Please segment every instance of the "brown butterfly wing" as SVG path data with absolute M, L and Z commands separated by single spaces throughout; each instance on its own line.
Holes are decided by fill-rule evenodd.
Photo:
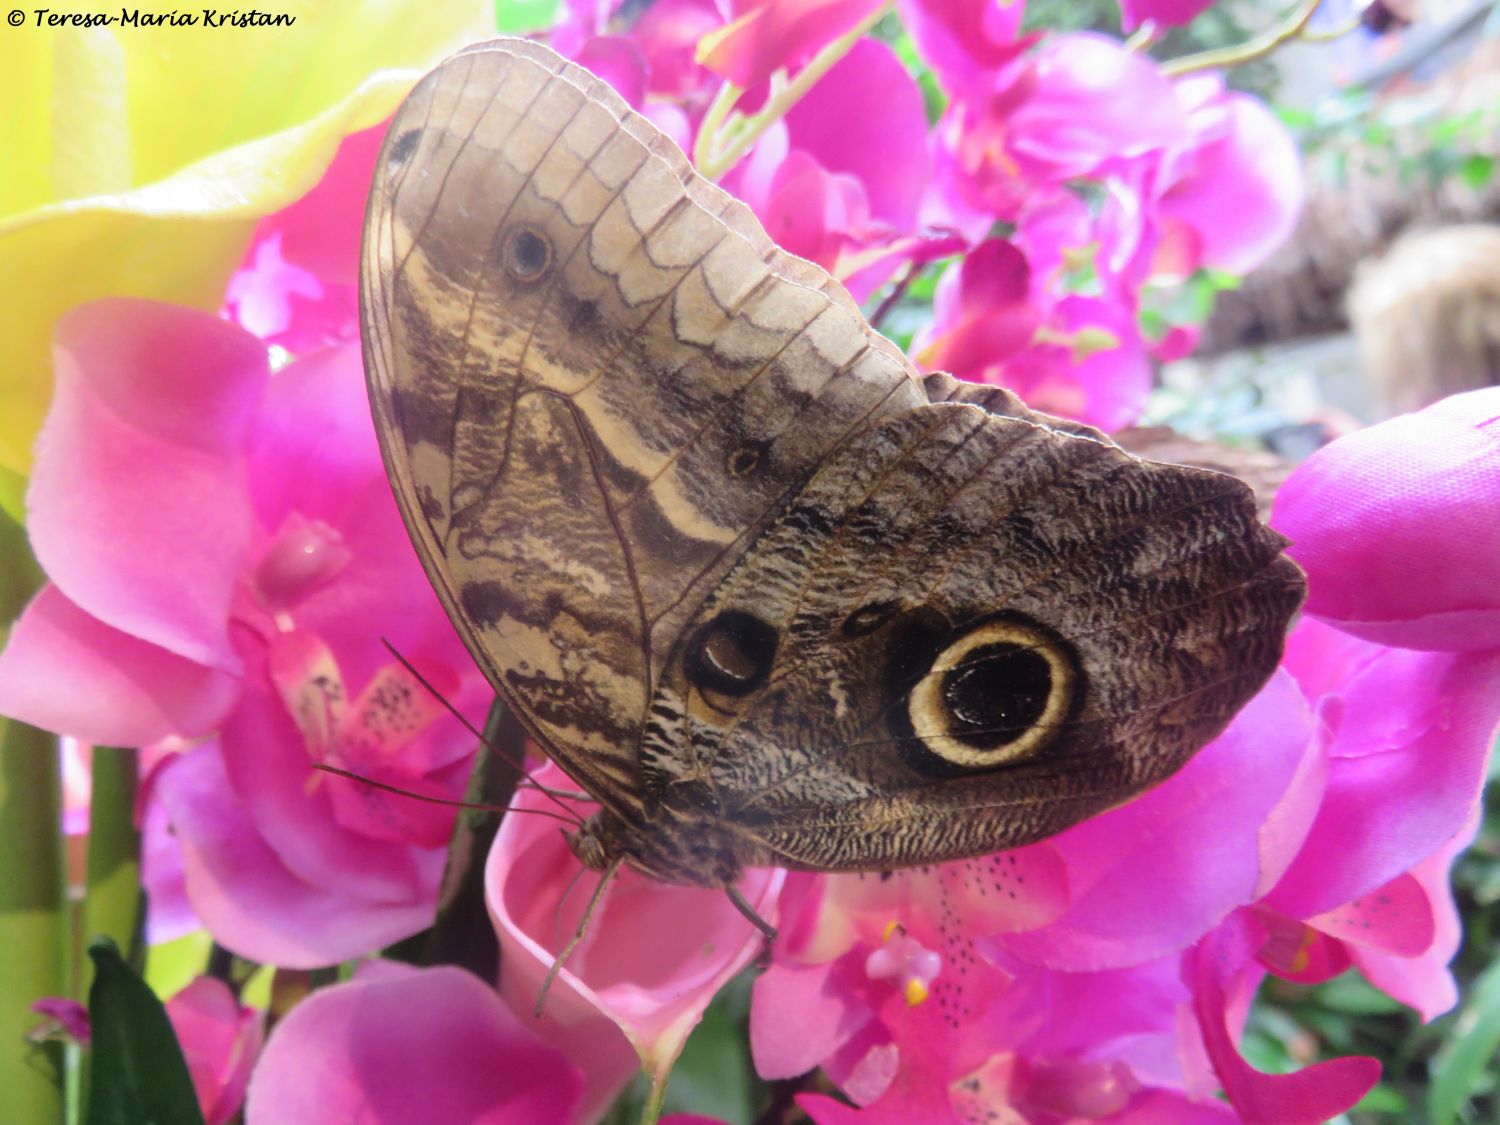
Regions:
M 599 80 L 537 43 L 505 39 L 463 51 L 422 81 L 397 113 L 383 150 L 367 213 L 362 276 L 362 320 L 373 410 L 396 495 L 430 577 L 479 664 L 524 722 L 571 774 L 619 814 L 640 808 L 638 746 L 656 679 L 684 624 L 829 450 L 872 418 L 924 402 L 922 387 L 899 350 L 867 327 L 841 287 L 818 268 L 777 250 L 745 207 L 694 174 L 678 148 Z
M 1301 572 L 1280 553 L 1285 541 L 1258 522 L 1250 489 L 1223 474 L 1138 461 L 1088 428 L 1031 412 L 1007 392 L 930 377 L 933 404 L 882 420 L 838 449 L 704 606 L 660 686 L 652 711 L 673 718 L 643 751 L 648 793 L 666 808 L 711 808 L 741 861 L 829 869 L 869 869 L 953 859 L 1031 842 L 1129 798 L 1170 775 L 1219 731 L 1274 670 L 1304 588 Z

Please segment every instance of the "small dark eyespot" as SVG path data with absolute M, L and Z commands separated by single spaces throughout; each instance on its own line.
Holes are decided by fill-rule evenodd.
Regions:
M 747 476 L 754 472 L 760 467 L 765 449 L 764 445 L 757 443 L 748 443 L 738 447 L 731 452 L 726 460 L 725 470 L 733 477 L 739 478 Z
M 521 224 L 509 231 L 504 241 L 501 258 L 505 269 L 515 280 L 527 283 L 536 281 L 545 274 L 551 265 L 553 253 L 551 244 L 546 235 L 535 227 L 528 224 Z
M 391 146 L 389 153 L 389 163 L 396 165 L 404 164 L 410 157 L 419 143 L 421 136 L 421 129 L 410 129 L 395 139 Z
M 779 641 L 778 633 L 771 625 L 743 611 L 731 610 L 719 615 L 700 629 L 688 646 L 685 670 L 690 681 L 699 688 L 733 696 L 746 694 L 761 685 L 769 674 Z
M 877 630 L 893 617 L 900 609 L 899 603 L 894 601 L 882 601 L 868 604 L 856 610 L 845 619 L 841 626 L 843 636 L 856 637 L 867 635 Z

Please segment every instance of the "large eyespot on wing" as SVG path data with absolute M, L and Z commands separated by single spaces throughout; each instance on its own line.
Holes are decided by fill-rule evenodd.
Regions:
M 676 146 L 599 80 L 538 43 L 505 39 L 463 50 L 420 83 L 393 119 L 368 206 L 362 276 L 362 320 L 373 411 L 398 501 L 429 574 L 475 657 L 531 730 L 578 779 L 623 815 L 637 804 L 636 751 L 654 678 L 700 604 L 750 540 L 845 435 L 877 417 L 924 401 L 919 381 L 899 351 L 864 324 L 843 288 L 816 267 L 777 250 L 745 207 L 696 175 Z
M 855 869 L 938 861 L 1018 846 L 1121 802 L 1170 775 L 1219 731 L 1274 670 L 1304 586 L 1299 570 L 1280 554 L 1285 541 L 1258 523 L 1249 489 L 1221 474 L 1138 461 L 1102 438 L 957 402 L 937 402 L 876 424 L 838 449 L 703 609 L 704 620 L 738 610 L 752 611 L 782 639 L 765 682 L 724 716 L 691 708 L 692 685 L 682 687 L 696 724 L 694 744 L 729 819 L 743 831 L 745 855 L 810 868 Z

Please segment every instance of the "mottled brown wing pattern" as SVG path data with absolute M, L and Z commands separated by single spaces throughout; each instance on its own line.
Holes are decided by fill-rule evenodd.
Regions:
M 1228 476 L 1137 461 L 1090 428 L 1032 412 L 1007 392 L 916 373 L 821 269 L 779 251 L 743 206 L 694 174 L 680 150 L 601 82 L 539 44 L 505 39 L 461 52 L 424 80 L 397 113 L 383 151 L 366 220 L 362 318 L 373 409 L 397 497 L 430 577 L 477 660 L 534 736 L 607 810 L 581 831 L 578 852 L 600 867 L 620 857 L 663 879 L 729 885 L 750 862 L 829 869 L 872 868 L 970 856 L 1038 838 L 1131 796 L 1176 770 L 1270 675 L 1303 586 L 1278 537 L 1257 523 L 1248 490 Z
M 1223 474 L 1138 461 L 1088 428 L 1033 413 L 1007 392 L 929 378 L 935 404 L 886 419 L 837 450 L 704 607 L 659 687 L 644 754 L 648 793 L 684 818 L 711 813 L 733 831 L 741 860 L 825 869 L 867 869 L 945 860 L 1030 842 L 1122 801 L 1167 777 L 1220 730 L 1277 666 L 1287 621 L 1302 599 L 1303 576 L 1280 552 L 1285 541 L 1258 523 L 1250 490 Z M 734 656 L 752 690 L 703 672 L 704 649 Z M 937 671 L 948 652 L 964 657 L 945 676 Z M 1066 684 L 1049 716 L 1045 696 Z
M 433 582 L 490 678 L 565 767 L 617 810 L 638 801 L 636 747 L 655 673 L 688 617 L 783 500 L 806 480 L 828 448 L 881 412 L 910 408 L 924 396 L 900 352 L 865 325 L 842 288 L 814 266 L 778 251 L 743 205 L 694 175 L 680 151 L 598 79 L 539 45 L 508 39 L 468 49 L 420 83 L 392 122 L 369 203 L 363 275 L 364 325 L 374 411 L 397 494 Z

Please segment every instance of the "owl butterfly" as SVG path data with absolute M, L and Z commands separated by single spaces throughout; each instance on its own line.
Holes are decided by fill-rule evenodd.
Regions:
M 429 577 L 489 682 L 556 762 L 603 807 L 571 839 L 585 865 L 612 872 L 623 862 L 663 881 L 729 889 L 749 864 L 828 871 L 881 869 L 968 857 L 1032 842 L 1130 798 L 1169 776 L 1223 727 L 1275 668 L 1304 583 L 1278 536 L 1258 523 L 1250 490 L 1229 475 L 1137 460 L 1091 428 L 1032 411 L 1007 391 L 919 373 L 822 269 L 779 250 L 745 206 L 696 174 L 678 148 L 602 81 L 536 42 L 501 40 L 465 49 L 423 79 L 394 117 L 377 169 L 363 238 L 362 319 L 371 403 L 395 494 Z

